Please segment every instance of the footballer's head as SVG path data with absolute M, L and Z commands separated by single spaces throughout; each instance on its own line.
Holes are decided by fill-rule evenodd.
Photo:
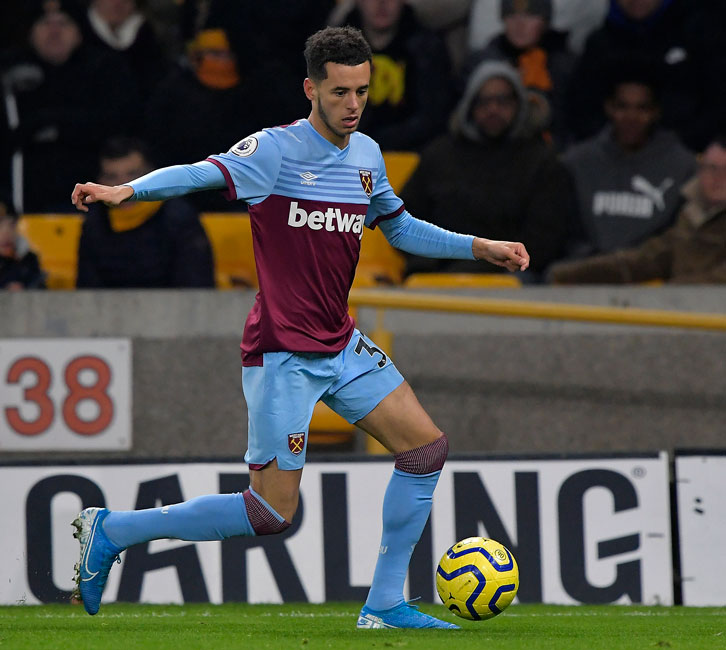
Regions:
M 347 26 L 342 27 L 328 27 L 318 31 L 307 39 L 304 54 L 307 66 L 307 77 L 317 83 L 327 78 L 328 74 L 326 64 L 331 63 L 349 66 L 357 66 L 366 62 L 371 64 L 372 60 L 371 48 L 360 30 Z
M 305 94 L 312 104 L 311 123 L 324 137 L 340 148 L 346 147 L 351 134 L 357 129 L 367 99 L 370 80 L 372 55 L 370 47 L 360 31 L 350 27 L 328 27 L 313 34 L 307 41 L 305 51 L 308 75 L 304 83 Z

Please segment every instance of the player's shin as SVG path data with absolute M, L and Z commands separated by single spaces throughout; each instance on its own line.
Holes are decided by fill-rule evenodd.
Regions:
M 111 511 L 103 523 L 104 531 L 112 543 L 123 548 L 157 539 L 170 538 L 192 541 L 219 540 L 234 536 L 253 536 L 257 533 L 251 522 L 245 497 L 242 493 L 201 496 L 182 503 L 156 508 L 133 511 Z
M 385 494 L 383 505 L 383 533 L 373 580 L 366 604 L 368 608 L 378 611 L 388 610 L 404 602 L 403 588 L 412 552 L 422 533 L 431 509 L 433 493 L 448 452 L 448 440 L 444 434 L 439 439 L 427 445 L 397 454 L 394 471 Z

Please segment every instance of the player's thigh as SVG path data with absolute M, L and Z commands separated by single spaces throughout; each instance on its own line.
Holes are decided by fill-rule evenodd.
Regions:
M 243 387 L 248 413 L 248 448 L 245 459 L 253 469 L 258 469 L 277 459 L 278 467 L 283 470 L 295 470 L 303 468 L 307 445 L 307 435 L 314 406 L 322 394 L 335 378 L 335 357 L 303 355 L 286 352 L 275 352 L 263 354 L 263 366 L 243 367 Z
M 408 382 L 404 382 L 383 399 L 370 413 L 356 423 L 356 425 L 379 441 L 388 449 L 394 453 L 398 453 L 419 447 L 435 441 L 443 434 L 435 424 L 419 402 Z

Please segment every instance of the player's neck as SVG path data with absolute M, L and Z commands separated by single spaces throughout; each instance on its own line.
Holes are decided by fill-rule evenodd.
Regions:
M 323 137 L 341 150 L 348 146 L 350 138 L 350 134 L 346 134 L 345 136 L 341 136 L 333 132 L 325 123 L 315 111 L 312 111 L 308 118 L 309 122 L 318 133 Z

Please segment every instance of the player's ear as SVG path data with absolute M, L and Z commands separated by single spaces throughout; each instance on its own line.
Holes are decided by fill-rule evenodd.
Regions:
M 311 102 L 314 98 L 314 94 L 316 89 L 316 85 L 310 78 L 306 77 L 303 83 L 305 95 Z

